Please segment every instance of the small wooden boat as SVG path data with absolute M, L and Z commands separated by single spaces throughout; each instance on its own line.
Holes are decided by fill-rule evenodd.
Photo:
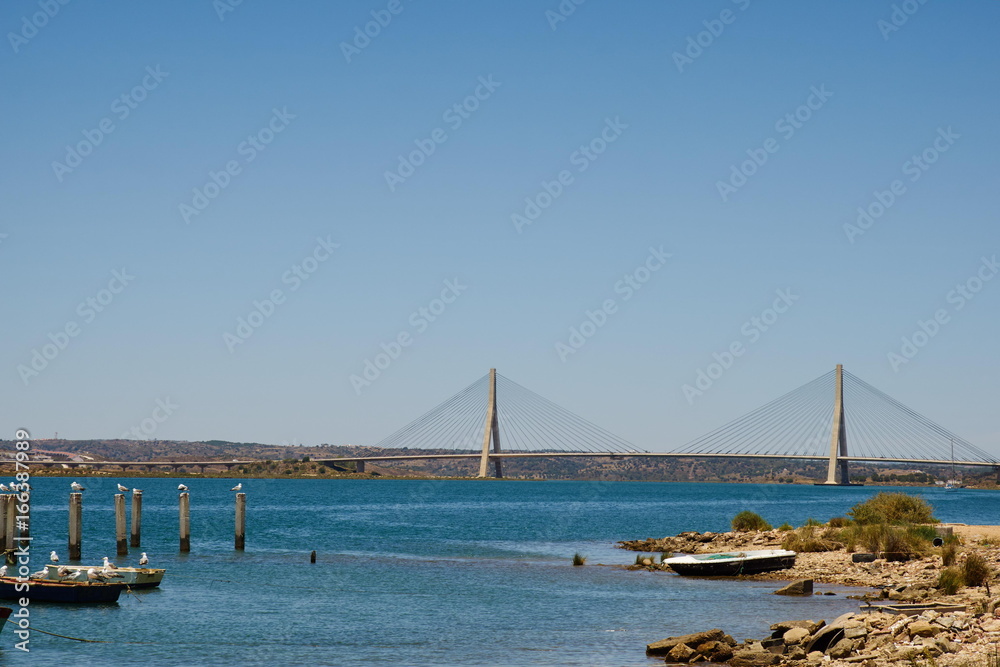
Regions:
M 772 549 L 774 550 L 761 550 L 687 555 L 677 556 L 661 561 L 680 575 L 693 576 L 733 576 L 787 569 L 794 566 L 796 555 L 794 551 Z
M 165 569 L 119 567 L 113 570 L 113 575 L 108 581 L 112 583 L 122 583 L 133 589 L 140 589 L 151 588 L 159 586 L 166 571 Z M 47 581 L 64 581 L 72 579 L 81 571 L 85 572 L 90 569 L 95 569 L 102 573 L 103 566 L 76 566 L 70 565 L 62 566 L 52 563 L 45 565 L 46 573 L 43 579 Z M 58 573 L 59 569 L 67 570 L 71 573 L 65 577 L 61 577 Z
M 26 598 L 32 602 L 85 603 L 102 603 L 117 602 L 122 591 L 126 588 L 126 584 L 65 581 L 59 582 L 42 579 L 32 579 L 22 581 L 15 577 L 0 577 L 0 599 L 15 600 Z

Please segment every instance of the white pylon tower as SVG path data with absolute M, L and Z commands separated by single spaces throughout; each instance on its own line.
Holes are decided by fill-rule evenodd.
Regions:
M 847 437 L 844 410 L 843 389 L 843 364 L 837 364 L 836 369 L 834 412 L 832 422 L 830 446 L 830 454 L 827 478 L 824 484 L 831 485 L 850 485 L 850 479 L 848 470 L 847 449 Z M 840 472 L 840 481 L 837 480 L 838 467 Z
M 482 450 L 478 478 L 484 478 L 488 476 L 488 466 L 491 458 L 494 464 L 494 476 L 502 479 L 502 463 L 501 459 L 490 457 L 490 449 L 491 439 L 493 453 L 501 453 L 500 443 L 498 417 L 496 406 L 496 368 L 491 368 L 489 375 L 489 386 L 488 403 L 484 429 Z

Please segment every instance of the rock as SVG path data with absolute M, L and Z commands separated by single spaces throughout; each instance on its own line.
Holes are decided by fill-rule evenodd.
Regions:
M 819 651 L 814 651 L 806 654 L 806 660 L 811 663 L 819 663 L 823 661 L 825 657 L 823 653 Z
M 716 641 L 723 640 L 726 636 L 721 629 L 713 629 L 703 632 L 695 633 L 664 639 L 647 645 L 646 650 L 647 655 L 666 655 L 676 646 L 683 643 L 689 647 L 694 647 L 709 641 Z
M 771 636 L 781 636 L 788 630 L 795 628 L 803 628 L 807 630 L 809 634 L 812 634 L 825 625 L 825 621 L 821 621 L 817 622 L 812 620 L 795 620 L 791 621 L 785 621 L 773 624 L 769 628 L 775 633 Z
M 849 657 L 858 644 L 852 639 L 843 638 L 827 650 L 828 655 L 833 659 L 841 659 Z
M 734 652 L 733 656 L 729 661 L 730 667 L 766 667 L 777 664 L 781 661 L 781 657 L 768 651 L 745 650 Z
M 946 639 L 938 637 L 940 638 L 935 638 L 935 645 L 944 653 L 954 653 L 958 651 L 958 646 Z
M 810 637 L 811 633 L 805 628 L 800 627 L 796 627 L 788 630 L 783 634 L 782 639 L 786 645 L 795 645 L 802 644 L 804 640 Z
M 855 639 L 862 638 L 867 636 L 868 632 L 866 628 L 862 626 L 858 627 L 845 627 L 844 631 L 844 635 L 846 639 Z
M 988 632 L 996 632 L 1000 631 L 1000 620 L 996 619 L 991 619 L 982 623 L 981 627 L 983 631 Z
M 917 620 L 907 625 L 907 630 L 911 637 L 932 637 L 939 633 L 942 628 L 927 621 L 923 620 Z
M 789 647 L 789 648 L 785 655 L 786 659 L 791 660 L 801 660 L 806 659 L 807 655 L 804 648 L 800 645 L 799 645 Z
M 729 635 L 725 634 L 720 641 L 732 647 L 738 645 L 735 639 Z
M 689 662 L 690 660 L 696 653 L 692 648 L 683 643 L 680 643 L 673 647 L 667 654 L 668 661 L 679 662 Z
M 696 646 L 695 651 L 699 654 L 704 656 L 713 662 L 724 662 L 730 659 L 733 654 L 732 648 L 728 644 L 723 641 L 708 641 Z
M 813 592 L 813 579 L 803 579 L 795 581 L 776 591 L 775 594 L 782 595 L 811 595 Z
M 872 553 L 854 553 L 851 558 L 853 563 L 870 563 L 876 561 L 876 554 Z

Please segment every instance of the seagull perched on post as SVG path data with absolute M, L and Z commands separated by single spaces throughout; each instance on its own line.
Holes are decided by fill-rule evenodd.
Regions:
M 50 554 L 50 561 L 53 563 L 57 563 L 59 562 L 59 558 L 56 551 L 54 549 Z
M 141 567 L 142 566 L 148 565 L 149 561 L 146 552 L 142 552 L 141 557 L 138 563 Z
M 117 487 L 120 492 L 124 493 L 128 492 L 129 488 L 125 486 L 118 482 Z
M 184 492 L 188 491 L 188 487 L 187 486 L 183 484 L 179 484 L 177 488 L 179 489 L 177 490 Z
M 86 490 L 85 487 L 84 487 L 75 481 L 71 483 L 71 489 L 76 492 L 80 492 Z
M 230 490 L 232 491 L 240 491 L 242 488 L 242 484 L 241 482 L 239 483 Z
M 135 488 L 133 488 L 132 491 L 133 494 L 137 495 L 141 495 L 143 492 L 143 490 Z

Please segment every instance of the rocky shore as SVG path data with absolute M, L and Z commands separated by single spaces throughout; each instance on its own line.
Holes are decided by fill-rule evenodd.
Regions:
M 775 581 L 812 580 L 821 583 L 872 588 L 859 604 L 859 612 L 830 620 L 793 620 L 774 623 L 771 636 L 738 644 L 720 628 L 657 641 L 647 646 L 649 656 L 662 656 L 667 663 L 722 662 L 738 667 L 755 667 L 761 665 L 863 665 L 869 667 L 896 665 L 939 667 L 1000 667 L 997 651 L 1000 646 L 1000 590 L 994 596 L 989 586 L 963 588 L 953 595 L 944 594 L 937 582 L 943 568 L 941 554 L 933 553 L 901 563 L 877 558 L 872 562 L 854 562 L 854 555 L 841 548 L 820 553 L 798 553 L 794 568 L 738 578 Z M 682 533 L 678 536 L 618 543 L 621 548 L 644 553 L 630 569 L 670 570 L 658 562 L 661 553 L 705 553 L 739 550 L 780 548 L 785 532 L 775 530 L 737 533 Z M 959 560 L 974 552 L 984 557 L 995 575 L 1000 553 L 1000 528 L 954 525 L 952 530 L 962 539 Z M 879 605 L 918 604 L 924 609 L 911 610 L 911 615 L 887 613 L 878 609 Z

